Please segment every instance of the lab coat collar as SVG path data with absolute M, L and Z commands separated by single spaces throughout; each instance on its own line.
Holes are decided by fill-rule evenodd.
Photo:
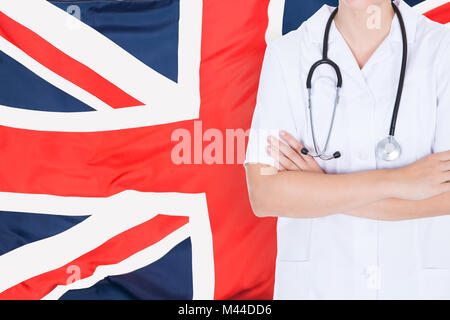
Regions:
M 324 4 L 313 16 L 308 19 L 306 23 L 310 36 L 310 40 L 314 43 L 323 43 L 325 27 L 330 15 L 335 8 Z M 407 34 L 408 43 L 413 43 L 415 40 L 417 21 L 419 14 L 406 3 L 402 0 L 397 0 L 393 1 L 397 4 L 402 15 L 404 21 Z M 390 33 L 387 38 L 391 41 L 395 41 L 402 42 L 402 38 L 401 31 L 397 15 L 396 14 L 392 22 Z M 338 31 L 333 21 L 331 28 L 329 38 L 329 43 L 333 42 L 338 38 Z
M 326 24 L 331 14 L 335 8 L 327 5 L 323 5 L 318 11 L 307 20 L 305 24 L 308 30 L 308 34 L 310 35 L 310 41 L 314 43 L 323 43 L 324 36 Z M 333 21 L 331 28 L 329 38 L 329 43 L 335 42 L 337 30 Z
M 394 1 L 397 5 L 402 15 L 405 25 L 408 43 L 414 43 L 415 39 L 417 25 L 417 21 L 420 15 L 420 14 L 408 5 L 405 1 L 401 0 Z M 399 16 L 395 15 L 392 24 L 389 37 L 391 41 L 402 42 L 401 28 L 399 22 L 398 17 Z

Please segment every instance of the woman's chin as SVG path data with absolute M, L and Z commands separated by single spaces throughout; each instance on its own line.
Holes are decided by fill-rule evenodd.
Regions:
M 342 4 L 343 4 L 348 7 L 355 10 L 366 10 L 369 6 L 374 5 L 379 5 L 386 1 L 390 1 L 388 0 L 341 0 Z

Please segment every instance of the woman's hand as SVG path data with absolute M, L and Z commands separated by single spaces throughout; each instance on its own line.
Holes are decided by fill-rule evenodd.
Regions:
M 301 143 L 290 134 L 284 131 L 280 131 L 280 136 L 286 143 L 281 141 L 275 137 L 271 136 L 268 139 L 268 144 L 267 151 L 268 155 L 275 159 L 275 164 L 279 171 L 298 171 L 298 170 L 311 172 L 324 173 L 313 157 L 301 153 L 303 146 Z
M 390 177 L 393 183 L 393 197 L 408 200 L 422 200 L 430 198 L 446 192 L 450 192 L 450 151 L 440 153 L 432 154 L 407 166 L 392 170 Z M 280 131 L 280 136 L 284 142 L 272 136 L 268 138 L 269 145 L 266 152 L 275 160 L 275 164 L 280 171 L 306 171 L 311 172 L 324 173 L 313 157 L 301 154 L 302 144 L 298 141 L 290 134 L 284 131 Z
M 432 154 L 412 164 L 392 171 L 392 176 L 394 180 L 395 187 L 394 188 L 395 197 L 408 200 L 421 200 L 433 197 L 445 192 L 450 192 L 450 151 L 440 153 Z

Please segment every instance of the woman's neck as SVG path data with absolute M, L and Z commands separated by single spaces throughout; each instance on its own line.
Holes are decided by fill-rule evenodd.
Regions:
M 378 4 L 365 8 L 354 8 L 346 5 L 345 1 L 340 0 L 339 9 L 335 19 L 335 23 L 337 28 L 349 46 L 358 63 L 359 67 L 362 68 L 379 46 L 389 34 L 393 18 L 395 13 L 389 0 L 382 1 Z

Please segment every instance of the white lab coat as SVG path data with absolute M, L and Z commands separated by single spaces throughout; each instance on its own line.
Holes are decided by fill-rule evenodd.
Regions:
M 338 213 L 323 218 L 309 219 L 278 218 L 278 248 L 274 299 L 407 299 L 450 298 L 450 215 L 446 216 L 395 222 L 384 222 L 348 216 Z M 400 160 L 389 162 L 379 161 L 375 155 L 375 145 L 388 134 L 399 78 L 402 54 L 401 32 L 397 16 L 393 21 L 390 34 L 361 71 L 345 41 L 333 23 L 330 34 L 329 57 L 340 66 L 343 76 L 343 86 L 328 154 L 340 150 L 343 157 L 329 161 L 316 160 L 327 173 L 344 173 L 406 166 L 431 153 L 450 150 L 450 30 L 423 17 L 401 0 L 398 4 L 405 21 L 409 47 L 406 77 L 395 136 L 403 148 Z M 269 44 L 265 56 L 247 153 L 246 162 L 273 164 L 273 160 L 265 152 L 267 135 L 283 129 L 295 135 L 309 150 L 313 149 L 307 106 L 306 78 L 311 65 L 321 58 L 324 29 L 333 7 L 324 6 L 296 30 Z M 335 91 L 335 74 L 330 67 L 319 67 L 313 81 L 313 96 L 315 127 L 319 143 L 322 147 L 329 129 Z

